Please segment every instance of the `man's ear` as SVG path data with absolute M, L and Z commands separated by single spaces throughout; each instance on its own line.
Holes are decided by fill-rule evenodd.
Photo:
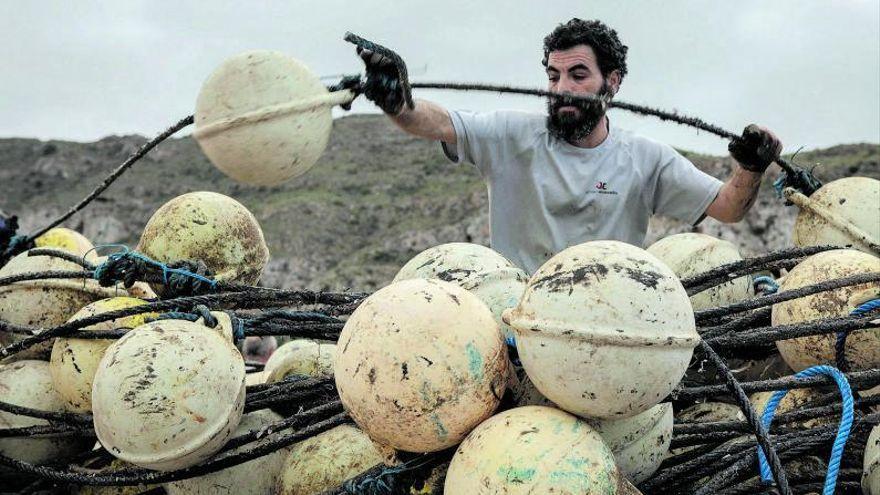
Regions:
M 619 71 L 614 69 L 609 75 L 607 79 L 609 85 L 612 93 L 614 96 L 618 93 L 622 79 Z

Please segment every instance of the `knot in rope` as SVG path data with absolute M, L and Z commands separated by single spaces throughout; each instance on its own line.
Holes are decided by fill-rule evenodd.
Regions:
M 845 349 L 849 331 L 842 331 L 837 333 L 835 343 L 835 363 L 838 369 L 845 372 L 849 371 L 849 366 L 845 354 Z M 860 305 L 851 311 L 850 316 L 861 316 L 880 309 L 880 298 L 876 298 L 868 301 Z
M 833 495 L 836 484 L 843 452 L 849 436 L 853 420 L 853 395 L 846 376 L 834 367 L 823 365 L 808 368 L 796 374 L 797 378 L 809 377 L 823 374 L 832 377 L 836 382 L 842 396 L 842 413 L 837 433 L 832 447 L 822 495 Z M 777 407 L 779 403 L 789 390 L 785 389 L 774 392 L 767 404 L 763 413 L 761 420 L 765 428 L 769 429 L 771 423 Z M 758 456 L 761 478 L 766 483 L 773 483 L 772 472 L 762 449 L 758 446 Z
M 773 277 L 767 276 L 759 276 L 754 278 L 753 285 L 755 292 L 762 292 L 764 295 L 773 294 L 777 292 L 779 288 L 778 284 Z
M 123 247 L 123 251 L 109 255 L 107 260 L 95 269 L 94 277 L 103 286 L 111 286 L 121 281 L 127 289 L 137 281 L 145 278 L 151 268 L 160 269 L 162 274 L 163 294 L 164 298 L 173 298 L 206 294 L 216 290 L 217 281 L 211 278 L 211 272 L 202 261 L 191 261 L 185 260 L 177 261 L 167 264 L 154 260 L 123 245 L 107 245 Z
M 26 235 L 16 235 L 19 227 L 17 216 L 12 216 L 6 217 L 0 214 L 0 266 L 4 265 L 7 260 L 18 254 L 34 247 L 33 240 Z
M 784 172 L 773 182 L 773 186 L 778 198 L 783 198 L 783 192 L 786 187 L 791 187 L 796 190 L 809 197 L 817 190 L 822 187 L 822 183 L 810 172 L 800 167 L 792 166 L 792 173 Z
M 380 495 L 391 495 L 408 492 L 418 472 L 427 467 L 436 459 L 432 456 L 418 456 L 397 466 L 383 468 L 378 474 L 351 479 L 344 483 L 343 487 L 346 492 L 353 494 Z
M 233 333 L 233 340 L 237 342 L 245 339 L 245 323 L 243 318 L 240 318 L 230 311 L 226 313 L 229 315 L 232 327 Z
M 211 328 L 215 328 L 218 324 L 217 318 L 213 315 L 208 307 L 204 305 L 196 305 L 193 310 L 203 321 L 204 325 Z

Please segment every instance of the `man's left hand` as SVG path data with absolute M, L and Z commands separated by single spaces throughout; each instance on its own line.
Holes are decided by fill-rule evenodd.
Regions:
M 767 128 L 750 123 L 744 130 L 742 136 L 731 141 L 728 148 L 731 155 L 745 170 L 762 174 L 772 162 L 778 158 L 782 150 L 782 143 L 774 133 Z

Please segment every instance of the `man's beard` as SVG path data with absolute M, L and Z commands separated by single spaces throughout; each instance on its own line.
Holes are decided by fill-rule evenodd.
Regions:
M 578 141 L 587 136 L 592 132 L 605 114 L 605 106 L 599 100 L 569 100 L 550 97 L 547 102 L 547 111 L 546 126 L 551 136 L 572 143 Z M 607 81 L 605 81 L 596 96 L 607 100 L 611 94 Z M 571 106 L 580 110 L 576 114 L 571 112 L 560 113 L 559 109 L 564 106 Z

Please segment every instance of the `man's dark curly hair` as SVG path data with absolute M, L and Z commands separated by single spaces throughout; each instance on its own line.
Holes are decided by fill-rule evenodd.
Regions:
M 626 58 L 628 47 L 622 44 L 618 37 L 617 32 L 598 20 L 585 20 L 574 18 L 566 23 L 560 24 L 548 35 L 544 39 L 544 57 L 541 63 L 546 67 L 548 63 L 548 59 L 550 51 L 565 50 L 581 44 L 589 45 L 596 55 L 598 64 L 603 76 L 606 76 L 615 70 L 619 71 L 622 80 L 627 73 Z

